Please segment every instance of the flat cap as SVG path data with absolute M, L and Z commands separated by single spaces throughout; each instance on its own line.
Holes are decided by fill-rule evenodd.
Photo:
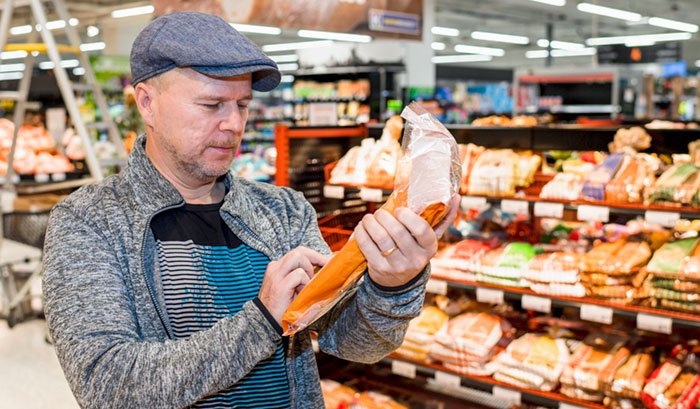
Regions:
M 188 67 L 207 75 L 215 77 L 228 77 L 252 73 L 252 89 L 259 91 L 270 91 L 280 83 L 281 75 L 274 61 L 267 57 L 260 48 L 220 17 L 200 12 L 176 12 L 156 18 L 141 31 L 133 43 L 130 58 L 133 85 L 177 67 Z

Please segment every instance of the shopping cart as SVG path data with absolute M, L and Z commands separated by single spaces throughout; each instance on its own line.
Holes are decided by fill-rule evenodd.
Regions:
M 326 216 L 318 219 L 319 229 L 323 237 L 333 252 L 340 250 L 350 237 L 355 227 L 360 222 L 362 218 L 367 212 L 367 209 L 364 205 L 359 207 L 342 209 L 337 210 Z

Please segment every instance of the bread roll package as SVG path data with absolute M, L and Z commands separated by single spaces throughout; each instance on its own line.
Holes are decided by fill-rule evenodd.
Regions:
M 402 116 L 406 121 L 402 143 L 402 156 L 398 163 L 393 192 L 382 208 L 392 214 L 398 207 L 406 207 L 420 215 L 433 226 L 437 225 L 447 213 L 450 200 L 458 191 L 460 181 L 461 165 L 456 141 L 446 128 L 416 102 L 403 109 Z M 353 289 L 367 268 L 367 262 L 356 241 L 352 236 L 348 241 L 314 277 L 298 295 L 284 314 L 282 324 L 285 335 L 291 335 L 305 328 L 328 311 L 339 302 L 353 293 Z

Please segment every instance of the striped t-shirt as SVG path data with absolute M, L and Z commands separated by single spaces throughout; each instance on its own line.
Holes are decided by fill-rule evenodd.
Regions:
M 207 330 L 224 317 L 233 315 L 240 311 L 244 303 L 255 298 L 259 291 L 269 259 L 265 255 L 246 245 L 230 231 L 219 214 L 221 203 L 209 205 L 189 205 L 164 212 L 153 218 L 151 225 L 157 245 L 165 307 L 177 339 L 186 338 L 199 331 Z M 285 366 L 283 345 L 281 341 L 274 354 L 261 362 L 247 375 L 237 383 L 196 403 L 193 408 L 290 408 L 289 387 Z

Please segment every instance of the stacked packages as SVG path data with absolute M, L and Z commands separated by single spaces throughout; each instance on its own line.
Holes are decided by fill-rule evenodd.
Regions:
M 658 250 L 654 254 L 646 269 L 652 277 L 651 284 L 652 305 L 670 309 L 696 313 L 700 312 L 700 261 L 700 247 L 698 238 L 687 238 L 665 244 Z
M 696 407 L 700 399 L 700 347 L 679 345 L 671 353 L 668 359 L 652 373 L 645 385 L 641 396 L 644 403 L 649 409 L 687 409 Z
M 436 307 L 432 306 L 427 306 L 421 312 L 421 314 L 410 322 L 403 343 L 396 353 L 410 359 L 421 361 L 427 361 L 430 346 L 435 341 L 435 336 L 438 332 L 448 321 L 448 315 Z
M 489 246 L 479 241 L 473 240 L 463 240 L 440 251 L 431 261 L 431 273 L 442 278 L 447 278 L 455 280 L 476 281 L 476 273 L 479 259 L 489 250 Z
M 397 402 L 390 397 L 376 392 L 370 391 L 359 393 L 352 388 L 331 380 L 323 379 L 321 385 L 325 406 L 326 409 L 408 409 L 408 407 Z
M 517 287 L 527 287 L 528 283 L 522 277 L 524 272 L 531 261 L 535 256 L 535 251 L 532 245 L 528 243 L 510 243 L 504 247 L 487 252 L 481 259 L 477 276 L 478 281 L 492 284 Z
M 587 294 L 584 286 L 580 283 L 579 276 L 580 255 L 572 252 L 555 252 L 537 255 L 528 265 L 524 273 L 524 278 L 528 287 L 537 293 L 560 296 L 583 297 Z

